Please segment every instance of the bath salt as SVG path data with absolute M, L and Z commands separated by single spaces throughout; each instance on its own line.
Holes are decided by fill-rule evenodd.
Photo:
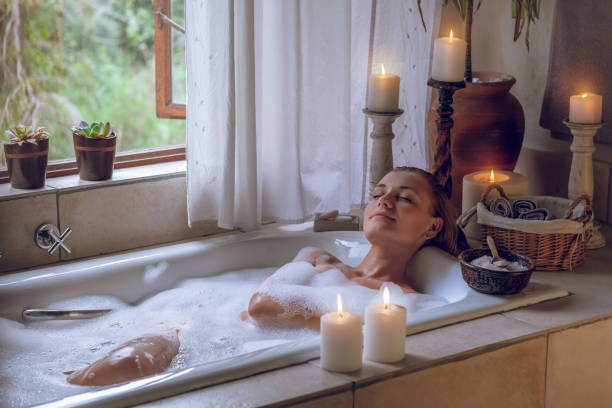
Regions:
M 73 371 L 83 369 L 129 340 L 148 334 L 153 334 L 175 329 L 179 330 L 180 349 L 168 370 L 175 370 L 293 341 L 306 339 L 318 335 L 317 331 L 306 329 L 286 329 L 260 326 L 250 320 L 243 321 L 239 314 L 247 309 L 251 296 L 257 291 L 264 291 L 284 302 L 288 301 L 296 311 L 306 314 L 322 314 L 336 309 L 336 295 L 340 291 L 347 310 L 362 315 L 368 303 L 381 303 L 381 292 L 361 286 L 347 279 L 341 271 L 336 268 L 320 273 L 308 262 L 294 262 L 281 267 L 241 270 L 208 277 L 190 279 L 180 282 L 176 287 L 157 293 L 135 304 L 128 304 L 113 296 L 85 296 L 54 302 L 47 307 L 62 309 L 113 309 L 108 314 L 92 319 L 67 321 L 35 321 L 24 324 L 0 318 L 0 406 L 23 407 L 58 399 L 98 388 L 68 384 L 66 377 Z M 447 304 L 443 299 L 429 295 L 405 294 L 397 284 L 385 283 L 390 289 L 392 302 L 404 306 L 409 313 Z M 162 273 L 173 273 L 170 267 Z M 274 273 L 273 278 L 261 284 Z
M 471 261 L 470 263 L 475 266 L 477 266 L 488 269 L 498 271 L 508 271 L 512 272 L 519 271 L 524 271 L 528 269 L 517 261 L 512 262 L 508 262 L 508 265 L 503 267 L 496 265 L 491 262 L 493 257 L 489 255 L 485 255 Z

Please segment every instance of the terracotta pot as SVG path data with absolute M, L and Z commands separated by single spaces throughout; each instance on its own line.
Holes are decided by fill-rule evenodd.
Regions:
M 7 142 L 4 143 L 4 148 L 10 181 L 13 188 L 26 189 L 35 189 L 42 188 L 45 184 L 48 155 L 49 138 L 37 140 L 36 143 L 25 142 L 21 143 Z
M 112 177 L 116 145 L 116 136 L 104 138 L 89 138 L 84 136 L 73 134 L 73 138 L 77 165 L 80 178 L 84 180 L 94 181 L 110 179 Z
M 454 123 L 451 134 L 452 182 L 452 201 L 457 209 L 461 210 L 462 180 L 464 175 L 478 170 L 497 169 L 513 171 L 519 156 L 523 140 L 525 123 L 523 110 L 518 100 L 509 92 L 516 80 L 508 74 L 478 71 L 473 74 L 474 78 L 479 78 L 481 82 L 466 83 L 466 88 L 455 92 L 452 108 L 455 110 L 452 116 Z M 435 120 L 437 116 L 435 111 L 439 105 L 436 97 L 428 116 L 428 135 L 431 146 L 435 146 L 437 131 Z

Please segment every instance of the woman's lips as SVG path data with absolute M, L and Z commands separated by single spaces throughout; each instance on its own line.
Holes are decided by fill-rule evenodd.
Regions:
M 392 221 L 395 221 L 395 219 L 389 215 L 388 215 L 384 213 L 375 213 L 369 218 L 373 218 L 378 217 Z

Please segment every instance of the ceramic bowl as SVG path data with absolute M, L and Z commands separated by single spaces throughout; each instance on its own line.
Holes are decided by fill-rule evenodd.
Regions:
M 528 283 L 532 273 L 535 268 L 535 263 L 532 259 L 514 252 L 505 250 L 498 250 L 499 254 L 502 258 L 512 262 L 517 262 L 526 268 L 526 270 L 520 271 L 499 271 L 473 265 L 469 262 L 482 256 L 491 254 L 490 249 L 468 249 L 460 253 L 458 258 L 461 265 L 462 274 L 463 278 L 468 285 L 475 290 L 485 294 L 504 295 L 509 295 L 518 293 L 526 287 Z

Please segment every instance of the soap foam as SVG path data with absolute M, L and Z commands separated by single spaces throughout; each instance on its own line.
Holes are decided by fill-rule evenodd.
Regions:
M 97 388 L 69 384 L 66 380 L 67 373 L 84 368 L 130 339 L 179 328 L 180 350 L 168 370 L 180 369 L 291 341 L 315 336 L 318 332 L 306 329 L 286 329 L 261 327 L 248 320 L 242 321 L 239 314 L 247 308 L 252 294 L 258 291 L 268 293 L 291 310 L 306 315 L 321 314 L 336 309 L 336 293 L 342 293 L 345 310 L 363 315 L 366 304 L 382 302 L 381 292 L 360 286 L 349 280 L 336 268 L 319 274 L 308 262 L 295 262 L 284 266 L 261 286 L 263 281 L 275 272 L 276 268 L 242 270 L 209 277 L 185 280 L 174 288 L 156 294 L 135 305 L 129 305 L 112 296 L 90 296 L 68 299 L 52 303 L 47 307 L 60 309 L 113 308 L 112 312 L 94 319 L 67 321 L 36 321 L 25 324 L 0 318 L 0 400 L 3 406 L 18 407 L 41 403 Z M 447 304 L 444 300 L 428 295 L 404 294 L 399 286 L 387 282 L 393 303 L 404 305 L 409 312 Z
M 385 286 L 389 288 L 392 303 L 405 307 L 408 312 L 422 311 L 447 304 L 445 300 L 432 295 L 409 293 L 404 293 L 400 286 L 391 282 L 384 283 L 380 290 L 371 289 L 360 285 L 350 280 L 338 268 L 333 268 L 321 273 L 308 262 L 293 262 L 283 266 L 259 288 L 259 292 L 268 296 L 285 309 L 285 316 L 301 315 L 307 319 L 313 316 L 318 316 L 337 309 L 337 294 L 341 293 L 344 310 L 364 316 L 366 306 L 375 303 L 382 303 L 382 292 Z

